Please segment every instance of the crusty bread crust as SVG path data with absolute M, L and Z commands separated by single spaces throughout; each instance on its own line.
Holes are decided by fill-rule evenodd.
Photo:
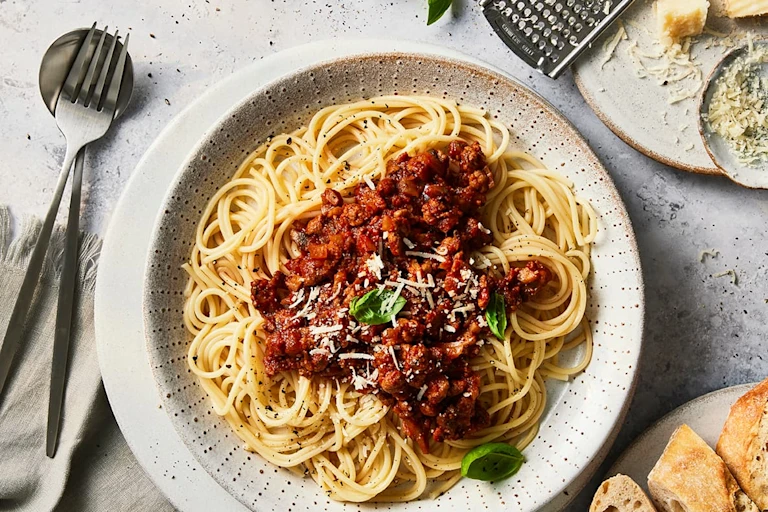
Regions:
M 741 487 L 763 512 L 768 510 L 768 378 L 744 395 L 733 405 L 718 442 L 716 450 L 725 462 Z
M 673 434 L 665 450 L 648 477 L 649 490 L 658 509 L 662 512 L 760 512 L 741 490 L 725 464 L 709 446 L 687 425 L 682 425 Z
M 594 496 L 589 512 L 657 512 L 650 500 L 639 486 L 630 477 L 620 474 L 608 479 L 601 484 Z

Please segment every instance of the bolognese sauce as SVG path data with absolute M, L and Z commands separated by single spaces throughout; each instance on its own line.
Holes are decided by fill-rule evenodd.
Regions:
M 262 315 L 267 336 L 264 363 L 268 375 L 295 369 L 304 377 L 321 376 L 347 381 L 362 393 L 374 393 L 398 414 L 404 434 L 414 440 L 426 454 L 430 441 L 459 440 L 490 424 L 489 414 L 478 400 L 481 378 L 469 364 L 490 332 L 484 313 L 494 292 L 503 297 L 507 315 L 540 291 L 552 278 L 551 272 L 537 260 L 502 274 L 475 262 L 470 254 L 492 242 L 491 232 L 480 222 L 480 210 L 495 182 L 479 144 L 452 141 L 445 151 L 431 150 L 410 156 L 405 153 L 388 163 L 386 176 L 375 184 L 369 179 L 357 186 L 352 197 L 346 199 L 338 192 L 329 188 L 322 193 L 321 214 L 294 228 L 291 235 L 301 254 L 285 263 L 285 272 L 278 272 L 269 280 L 255 280 L 251 285 L 253 304 Z M 387 290 L 384 309 L 398 301 L 405 304 L 385 322 L 373 324 L 358 320 L 354 313 L 355 301 L 376 290 Z

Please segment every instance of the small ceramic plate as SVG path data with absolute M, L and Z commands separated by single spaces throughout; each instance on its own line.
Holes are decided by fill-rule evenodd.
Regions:
M 711 72 L 701 96 L 699 110 L 698 129 L 705 144 L 705 148 L 713 162 L 723 173 L 735 182 L 750 188 L 768 188 L 768 165 L 765 161 L 752 165 L 742 164 L 731 150 L 726 140 L 711 129 L 709 123 L 705 121 L 713 95 L 717 89 L 718 78 L 739 58 L 748 54 L 748 47 L 739 47 L 726 54 L 721 61 Z M 760 75 L 764 77 L 768 74 L 768 65 L 760 65 Z
M 483 510 L 536 510 L 550 502 L 596 460 L 622 420 L 633 390 L 641 343 L 644 301 L 641 269 L 634 236 L 626 210 L 609 176 L 578 132 L 549 103 L 514 80 L 480 65 L 433 55 L 413 53 L 379 53 L 332 60 L 296 71 L 256 91 L 214 124 L 192 152 L 170 186 L 156 224 L 148 258 L 144 294 L 144 320 L 148 355 L 166 412 L 185 444 L 206 471 L 243 504 L 257 510 L 285 510 L 289 496 L 294 510 L 317 509 L 413 510 L 432 508 L 464 511 L 467 503 L 475 503 Z M 274 131 L 295 130 L 321 107 L 373 94 L 437 94 L 484 108 L 511 128 L 518 147 L 542 159 L 551 168 L 556 168 L 574 182 L 578 194 L 591 201 L 599 215 L 599 234 L 592 251 L 594 272 L 590 284 L 591 301 L 587 312 L 593 323 L 595 353 L 588 369 L 569 383 L 547 382 L 548 404 L 537 439 L 526 449 L 527 463 L 515 478 L 495 485 L 465 480 L 436 500 L 406 503 L 344 504 L 328 501 L 313 482 L 270 465 L 244 450 L 225 422 L 211 413 L 211 404 L 184 361 L 189 339 L 180 321 L 186 277 L 180 265 L 187 260 L 200 212 L 217 189 L 229 180 L 244 156 Z
M 679 169 L 706 174 L 720 175 L 725 174 L 713 162 L 705 149 L 698 130 L 699 103 L 704 83 L 711 72 L 729 50 L 746 42 L 746 33 L 751 33 L 757 38 L 768 38 L 768 26 L 758 18 L 748 18 L 736 21 L 724 17 L 720 0 L 712 0 L 707 25 L 708 32 L 695 38 L 691 48 L 692 59 L 701 73 L 701 85 L 691 97 L 673 104 L 669 102 L 672 85 L 661 85 L 652 77 L 640 78 L 628 50 L 636 43 L 641 51 L 656 52 L 656 21 L 652 0 L 636 0 L 621 19 L 628 36 L 617 45 L 610 60 L 605 61 L 609 53 L 605 45 L 618 33 L 619 25 L 611 27 L 572 68 L 576 84 L 585 99 L 601 120 L 626 143 L 655 160 Z M 684 82 L 684 88 L 696 88 L 696 81 L 690 80 Z M 713 31 L 727 36 L 712 35 Z
M 705 441 L 714 448 L 731 407 L 736 400 L 757 384 L 756 383 L 739 385 L 722 389 L 699 397 L 681 406 L 669 413 L 647 430 L 628 447 L 606 474 L 606 478 L 621 473 L 631 477 L 647 492 L 647 476 L 663 452 L 673 432 L 682 424 L 687 424 Z

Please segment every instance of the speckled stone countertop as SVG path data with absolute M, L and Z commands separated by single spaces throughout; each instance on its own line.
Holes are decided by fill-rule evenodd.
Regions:
M 475 1 L 457 0 L 445 18 L 431 27 L 425 26 L 426 0 L 363 1 L 209 0 L 114 2 L 83 0 L 76 2 L 0 0 L 0 204 L 9 204 L 15 214 L 45 215 L 66 146 L 36 89 L 39 60 L 50 42 L 69 29 L 89 25 L 95 20 L 130 33 L 136 85 L 132 104 L 124 119 L 104 139 L 92 145 L 86 168 L 82 225 L 88 230 L 104 234 L 112 207 L 142 154 L 170 119 L 219 79 L 262 57 L 305 42 L 336 37 L 370 37 L 408 39 L 442 45 L 481 58 L 520 79 L 558 107 L 587 138 L 612 175 L 626 203 L 637 234 L 645 276 L 647 304 L 645 346 L 637 390 L 625 424 L 604 466 L 604 471 L 634 437 L 667 412 L 697 396 L 726 386 L 764 379 L 768 371 L 768 192 L 743 189 L 724 178 L 700 176 L 678 171 L 652 161 L 624 144 L 597 119 L 579 94 L 569 74 L 554 82 L 523 66 L 490 30 Z M 568 510 L 585 511 L 598 481 L 593 482 Z M 700 251 L 711 247 L 721 251 L 718 257 L 699 262 Z M 738 282 L 712 276 L 727 269 L 734 269 Z

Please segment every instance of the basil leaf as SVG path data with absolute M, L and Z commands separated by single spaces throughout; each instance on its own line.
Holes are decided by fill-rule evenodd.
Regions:
M 379 289 L 370 291 L 361 297 L 354 298 L 350 303 L 350 312 L 359 322 L 371 325 L 377 325 L 387 323 L 401 311 L 407 302 L 405 298 L 398 295 L 394 301 L 392 300 L 395 294 L 392 290 L 384 289 Z
M 497 481 L 512 476 L 518 472 L 525 460 L 521 452 L 515 447 L 505 443 L 488 443 L 476 447 L 471 450 L 463 457 L 461 465 L 461 474 L 466 477 L 486 481 Z
M 507 318 L 504 299 L 501 294 L 494 292 L 486 309 L 485 316 L 486 320 L 491 331 L 498 339 L 503 341 L 505 338 L 505 332 L 507 325 Z
M 428 15 L 427 26 L 432 24 L 441 18 L 451 5 L 452 0 L 428 0 Z

